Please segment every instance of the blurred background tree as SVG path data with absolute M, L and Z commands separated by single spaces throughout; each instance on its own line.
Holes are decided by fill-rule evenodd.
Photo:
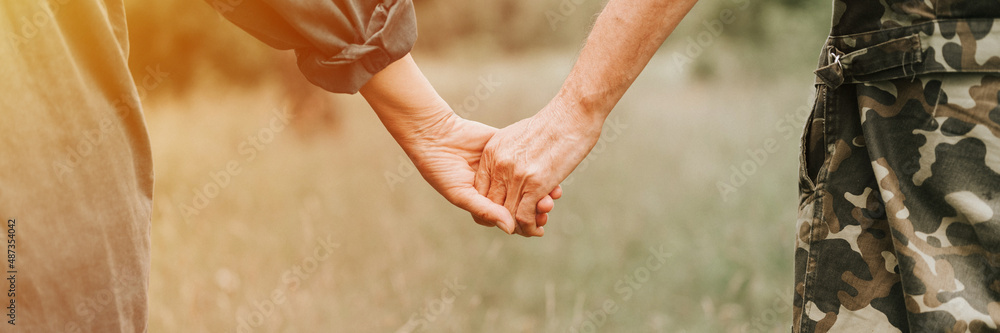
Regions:
M 295 69 L 288 52 L 279 52 L 269 48 L 225 20 L 206 3 L 186 0 L 135 0 L 127 2 L 131 47 L 130 64 L 135 75 L 142 76 L 145 67 L 158 65 L 172 75 L 168 90 L 183 94 L 197 87 L 197 81 L 210 77 L 236 87 L 257 87 L 261 80 L 278 78 L 293 84 L 293 90 L 307 89 L 301 82 L 286 76 Z M 604 1 L 591 0 L 415 0 L 419 27 L 419 39 L 414 51 L 433 54 L 452 53 L 499 57 L 542 50 L 563 50 L 571 52 L 579 49 Z M 718 1 L 703 1 L 678 29 L 676 35 L 690 35 L 705 27 L 698 22 L 714 19 L 723 8 L 735 9 L 747 4 L 747 8 L 738 10 L 735 20 L 720 37 L 730 49 L 710 56 L 695 59 L 696 76 L 708 76 L 717 72 L 719 63 L 736 54 L 744 56 L 750 53 L 766 52 L 777 58 L 772 64 L 812 62 L 817 52 L 800 52 L 795 46 L 806 44 L 812 45 L 822 41 L 795 39 L 805 35 L 801 31 L 824 31 L 829 24 L 828 3 L 823 0 L 742 1 L 738 0 Z M 772 73 L 779 68 L 753 66 L 763 74 Z M 670 38 L 664 47 L 686 42 L 681 38 Z

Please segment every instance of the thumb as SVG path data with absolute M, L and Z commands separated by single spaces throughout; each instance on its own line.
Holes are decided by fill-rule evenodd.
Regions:
M 493 223 L 500 229 L 509 234 L 513 234 L 515 225 L 514 218 L 505 207 L 495 203 L 479 193 L 472 187 L 467 187 L 456 192 L 456 199 L 453 203 L 460 208 L 468 211 L 481 220 Z
M 477 170 L 475 171 L 475 175 L 473 183 L 474 188 L 480 195 L 485 196 L 488 194 L 490 187 L 490 173 L 488 170 L 490 166 L 485 163 L 483 163 L 485 158 L 481 158 Z

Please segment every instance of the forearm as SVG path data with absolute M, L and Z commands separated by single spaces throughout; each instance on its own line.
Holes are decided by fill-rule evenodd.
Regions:
M 514 221 L 505 208 L 480 195 L 474 187 L 474 177 L 485 145 L 496 132 L 495 128 L 458 117 L 438 94 L 417 67 L 409 54 L 379 72 L 359 90 L 372 107 L 386 128 L 408 155 L 423 178 L 448 201 L 472 214 L 477 223 L 487 226 L 498 226 L 509 234 L 514 231 Z
M 451 121 L 454 114 L 443 99 L 438 94 L 420 71 L 410 55 L 406 55 L 378 73 L 359 90 L 373 109 L 388 131 L 406 152 L 413 158 L 415 141 L 441 134 L 429 132 L 439 131 L 443 122 Z
M 580 116 L 602 122 L 641 72 L 658 48 L 695 4 L 697 0 L 611 0 L 599 16 L 574 67 L 554 101 L 561 104 L 563 109 L 581 112 Z

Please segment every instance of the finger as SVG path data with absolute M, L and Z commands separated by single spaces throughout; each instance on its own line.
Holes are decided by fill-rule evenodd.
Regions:
M 488 184 L 486 192 L 483 195 L 490 201 L 495 204 L 500 205 L 504 204 L 504 201 L 506 197 L 506 188 L 504 184 L 501 180 L 498 175 L 487 175 L 488 179 L 482 180 L 483 183 Z M 511 220 L 503 220 L 508 224 L 497 226 L 509 234 L 517 233 L 517 225 L 513 218 L 513 214 L 508 209 L 507 213 Z M 483 170 L 482 166 L 479 170 Z M 478 178 L 478 172 L 477 174 L 477 180 Z
M 495 223 L 489 222 L 478 217 L 474 214 L 470 214 L 475 222 L 480 225 L 487 227 L 492 227 L 496 226 Z
M 481 195 L 486 196 L 490 188 L 490 178 L 491 178 L 488 165 L 484 163 L 480 163 L 475 175 L 473 185 L 477 191 Z
M 552 197 L 547 195 L 542 200 L 538 201 L 536 208 L 537 213 L 542 214 L 550 212 L 554 209 L 554 201 Z
M 539 230 L 538 226 L 536 224 L 536 216 L 539 212 L 535 209 L 537 204 L 529 204 L 531 203 L 540 201 L 541 198 L 531 196 L 527 193 L 523 198 L 518 206 L 514 216 L 515 219 L 521 227 L 524 236 L 542 236 L 543 232 Z
M 479 194 L 485 196 L 489 191 L 489 174 L 485 165 L 480 164 L 480 167 L 477 169 L 473 185 Z M 488 221 L 478 217 L 476 214 L 471 214 L 475 222 L 480 225 L 487 227 L 497 227 L 506 233 L 511 235 L 510 229 L 506 229 L 502 225 L 492 221 Z
M 516 214 L 522 205 L 522 202 L 532 202 L 528 205 L 533 212 L 537 202 L 538 201 L 523 201 L 523 195 L 521 191 L 523 185 L 513 186 L 515 184 L 510 184 L 507 188 L 506 197 L 504 201 L 504 205 L 509 211 L 517 224 L 516 233 L 523 236 L 528 237 L 532 236 L 535 232 L 536 227 L 533 213 L 528 219 L 523 217 L 519 218 Z
M 489 200 L 497 204 L 504 204 L 505 200 L 507 196 L 507 188 L 505 184 L 497 177 L 492 177 L 489 182 L 489 188 L 486 194 L 484 194 Z
M 536 215 L 536 225 L 540 227 L 541 227 L 547 224 L 548 218 L 548 214 L 544 213 L 539 213 L 541 214 Z
M 461 208 L 471 213 L 480 220 L 497 226 L 502 230 L 510 234 L 514 232 L 514 219 L 506 208 L 495 203 L 480 194 L 472 187 L 457 189 L 457 193 L 452 203 Z
M 532 231 L 523 231 L 526 229 L 522 228 L 520 233 L 517 233 L 520 235 L 527 238 L 534 237 L 542 237 L 544 234 L 543 228 L 536 225 L 532 224 L 534 227 L 530 230 Z
M 554 199 L 560 199 L 563 193 L 563 189 L 562 189 L 561 185 L 557 185 L 557 187 L 550 192 L 549 195 L 550 196 Z

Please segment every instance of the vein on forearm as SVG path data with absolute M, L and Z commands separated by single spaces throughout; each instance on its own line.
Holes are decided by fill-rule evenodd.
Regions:
M 447 127 L 444 123 L 451 119 L 453 113 L 422 74 L 409 54 L 376 74 L 360 91 L 372 107 L 382 123 L 394 138 L 409 155 L 413 153 L 415 141 L 431 138 L 439 133 L 429 133 Z
M 603 120 L 645 67 L 658 48 L 676 27 L 697 0 L 611 0 L 598 18 L 578 59 L 559 94 L 571 104 L 602 119 Z

